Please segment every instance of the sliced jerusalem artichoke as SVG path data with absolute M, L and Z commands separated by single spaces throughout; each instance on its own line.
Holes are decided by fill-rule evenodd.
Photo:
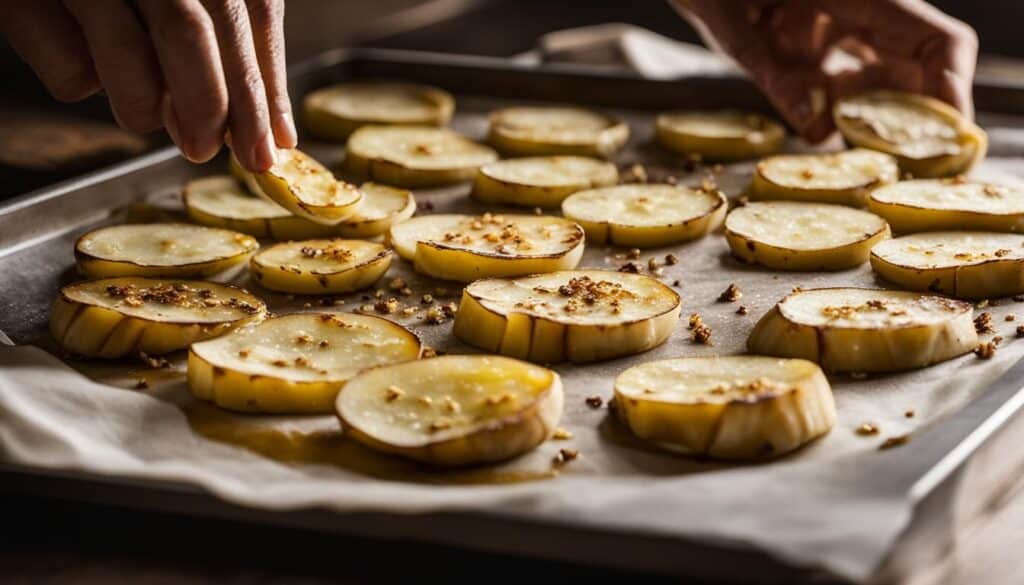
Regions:
M 473 178 L 480 166 L 497 160 L 497 155 L 491 148 L 478 144 L 451 130 L 424 126 L 368 126 L 359 129 L 351 135 L 347 143 L 343 166 L 348 173 L 373 181 L 409 188 L 421 188 L 442 186 L 467 181 Z
M 786 201 L 754 202 L 735 209 L 727 217 L 725 223 L 725 235 L 734 256 L 742 262 L 757 264 L 780 270 L 841 270 L 858 266 L 867 261 L 873 246 L 891 235 L 885 220 L 869 212 L 836 205 Z
M 959 178 L 947 179 L 903 181 L 874 190 L 869 197 L 868 206 L 871 211 L 886 219 L 895 233 L 909 233 L 927 231 L 969 230 L 1011 232 L 1024 232 L 1024 189 L 969 181 Z
M 896 160 L 891 156 L 884 153 L 859 148 L 836 153 L 791 155 L 779 155 L 762 160 L 757 164 L 748 195 L 753 200 L 790 200 L 840 204 L 856 207 L 864 207 L 869 193 L 874 188 L 897 181 L 899 177 L 899 170 Z
M 243 181 L 253 193 L 264 197 L 284 208 L 296 216 L 318 224 L 331 226 L 339 224 L 356 213 L 363 197 L 362 192 L 354 185 L 339 180 L 324 166 L 298 149 L 283 149 L 278 151 L 278 162 L 265 172 L 251 173 L 240 167 L 235 158 L 231 158 L 231 172 Z
M 977 346 L 978 340 L 972 317 L 972 304 L 947 298 L 910 292 L 855 288 L 826 288 L 796 291 L 782 300 L 758 322 L 748 339 L 748 350 L 758 354 L 807 359 L 819 363 L 825 371 L 862 373 L 902 371 L 927 366 L 970 352 Z
M 681 358 L 650 362 L 627 369 L 617 377 L 614 384 L 617 416 L 636 436 L 666 449 L 686 454 L 708 456 L 721 459 L 744 460 L 778 456 L 792 451 L 829 432 L 836 420 L 835 404 L 830 386 L 820 367 L 807 360 L 752 356 Z
M 649 248 L 664 246 L 702 237 L 719 226 L 726 214 L 727 202 L 722 192 L 664 184 L 636 184 L 601 188 L 578 192 L 565 199 L 562 204 L 563 216 L 582 225 L 590 242 L 628 247 Z
M 441 279 L 469 282 L 479 278 L 520 276 L 575 268 L 581 259 L 584 247 L 584 233 L 582 228 L 573 222 L 550 216 L 516 215 L 495 215 L 487 213 L 482 216 L 436 214 L 413 218 L 393 226 L 387 240 L 400 257 L 412 262 L 418 272 Z
M 675 328 L 681 309 L 680 298 L 674 291 L 655 279 L 642 275 L 599 270 L 581 270 L 557 272 L 514 279 L 483 279 L 465 287 L 453 331 L 459 339 L 484 350 L 540 363 L 585 362 L 610 359 L 646 351 L 663 343 Z
M 876 90 L 840 99 L 834 106 L 833 115 L 836 124 L 845 139 L 851 144 L 891 154 L 896 157 L 902 170 L 910 173 L 915 177 L 944 177 L 965 173 L 979 160 L 983 158 L 987 149 L 987 135 L 982 129 L 964 117 L 954 108 L 938 100 L 921 95 L 882 90 Z
M 76 242 L 75 256 L 79 271 L 90 279 L 123 276 L 165 277 L 174 278 L 203 278 L 218 275 L 242 265 L 259 246 L 256 240 L 248 235 L 228 230 L 178 223 L 159 223 L 155 224 L 131 224 L 100 228 L 87 233 Z
M 350 82 L 325 87 L 307 94 L 303 102 L 303 119 L 305 128 L 314 135 L 323 139 L 342 142 L 354 131 L 365 125 L 422 125 L 445 126 L 453 115 L 455 104 L 454 99 L 449 93 L 435 87 L 405 83 L 381 82 Z
M 337 399 L 336 409 L 345 434 L 376 450 L 439 466 L 460 466 L 501 461 L 530 451 L 553 434 L 563 410 L 563 392 L 559 376 L 547 368 L 499 356 L 476 355 L 472 356 L 447 356 L 366 370 L 348 381 Z
M 67 351 L 88 357 L 115 358 L 142 353 L 158 355 L 186 348 L 193 342 L 219 336 L 241 325 L 261 319 L 266 314 L 266 307 L 262 300 L 238 288 L 206 282 L 123 277 L 78 283 L 62 288 L 54 306 L 50 322 L 50 331 L 55 340 Z
M 524 107 L 501 108 L 491 114 L 488 142 L 505 155 L 511 157 L 557 155 L 573 155 L 609 158 L 625 145 L 629 136 L 629 128 L 623 121 L 591 110 L 574 107 Z
M 386 273 L 391 261 L 391 252 L 379 244 L 357 240 L 322 239 L 279 243 L 264 249 L 253 257 L 250 264 L 252 278 L 265 288 L 276 291 L 299 294 L 339 294 L 369 288 Z
M 663 113 L 657 117 L 655 127 L 657 141 L 664 147 L 680 154 L 695 155 L 709 161 L 731 161 L 757 158 L 775 153 L 782 149 L 785 138 L 785 130 L 779 123 L 757 114 L 728 110 L 724 111 L 677 111 Z
M 188 358 L 188 385 L 194 396 L 226 409 L 244 412 L 303 414 L 323 414 L 332 412 L 337 394 L 347 381 L 363 369 L 419 359 L 422 345 L 415 334 L 395 323 L 379 317 L 344 313 L 303 313 L 271 318 L 216 339 L 191 345 Z
M 293 215 L 282 207 L 264 198 L 249 196 L 233 178 L 226 176 L 214 176 L 191 181 L 186 185 L 183 197 L 187 213 L 192 220 L 203 225 L 230 229 L 259 237 L 267 237 L 278 240 L 296 240 L 327 237 L 369 238 L 381 235 L 393 224 L 411 217 L 417 208 L 411 191 L 365 182 L 359 188 L 364 197 L 355 215 L 333 226 L 321 225 Z
M 589 157 L 571 156 L 548 156 L 544 157 L 530 157 L 498 161 L 482 166 L 477 173 L 472 195 L 481 202 L 545 208 L 558 207 L 565 198 L 577 191 L 616 184 L 619 175 L 614 164 Z
M 962 298 L 980 299 L 1006 296 L 1024 293 L 1024 235 L 986 232 L 931 232 L 905 236 L 876 245 L 871 252 L 871 263 L 875 272 L 887 280 L 907 289 L 940 293 Z

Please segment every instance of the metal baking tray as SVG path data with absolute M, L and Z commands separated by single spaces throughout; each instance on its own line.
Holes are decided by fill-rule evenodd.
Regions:
M 667 572 L 698 577 L 741 579 L 746 582 L 783 582 L 819 576 L 814 568 L 788 566 L 756 550 L 740 545 L 708 544 L 574 526 L 528 522 L 506 516 L 451 512 L 411 515 L 376 513 L 327 514 L 319 510 L 276 512 L 229 504 L 194 486 L 0 463 L 0 479 L 7 490 L 141 508 L 361 535 L 373 538 L 422 540 L 468 548 Z M 535 68 L 497 59 L 384 50 L 334 50 L 291 69 L 292 96 L 300 96 L 313 88 L 350 78 L 390 78 L 431 83 L 458 94 L 624 107 L 652 111 L 670 108 L 735 107 L 769 111 L 767 103 L 747 80 L 733 77 L 694 77 L 681 82 L 657 81 L 575 65 Z M 0 329 L 17 343 L 32 341 L 44 334 L 51 298 L 67 277 L 74 238 L 88 227 L 109 221 L 112 209 L 124 209 L 154 191 L 174 189 L 199 171 L 179 158 L 175 149 L 164 149 L 119 165 L 16 198 L 0 207 L 0 322 Z M 969 491 L 972 502 L 990 497 L 1001 481 L 1018 469 L 1017 462 L 1003 449 L 998 472 L 977 470 L 969 462 L 984 458 L 1019 434 L 1023 425 L 1009 425 L 1024 401 L 1024 360 L 1015 365 L 974 402 L 923 433 L 905 447 L 879 457 L 879 474 L 887 485 L 898 487 L 916 505 L 915 519 L 878 574 L 892 575 L 918 565 L 945 544 L 957 520 L 951 509 Z M 984 112 L 1024 116 L 1024 88 L 980 79 L 976 89 L 977 108 Z M 631 547 L 613 546 L 627 538 Z M 445 531 L 433 529 L 442 521 Z

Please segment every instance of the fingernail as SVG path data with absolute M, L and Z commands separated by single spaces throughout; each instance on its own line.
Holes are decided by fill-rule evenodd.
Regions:
M 278 115 L 275 121 L 274 128 L 274 133 L 278 141 L 278 145 L 284 148 L 296 148 L 298 138 L 293 117 L 290 112 L 285 112 Z
M 272 134 L 268 132 L 253 148 L 251 159 L 256 168 L 253 170 L 264 171 L 274 165 L 277 161 L 275 144 Z

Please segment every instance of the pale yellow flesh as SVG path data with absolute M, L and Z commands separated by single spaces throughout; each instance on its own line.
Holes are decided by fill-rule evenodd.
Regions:
M 272 318 L 211 341 L 193 344 L 189 353 L 188 374 L 189 388 L 197 398 L 210 401 L 223 408 L 245 412 L 308 414 L 333 412 L 334 398 L 347 381 L 362 369 L 417 359 L 422 351 L 420 341 L 414 334 L 397 324 L 379 317 L 341 313 L 304 313 Z
M 157 355 L 185 348 L 192 342 L 218 336 L 240 325 L 262 318 L 266 311 L 265 304 L 258 298 L 237 288 L 206 282 L 123 277 L 98 280 L 70 285 L 61 289 L 51 314 L 50 329 L 53 338 L 69 352 L 89 357 L 115 358 L 142 353 Z
M 902 169 L 917 177 L 933 177 L 950 176 L 966 172 L 978 160 L 983 157 L 987 146 L 987 137 L 984 132 L 947 104 L 926 96 L 888 91 L 872 91 L 838 100 L 833 113 L 836 124 L 846 140 L 855 145 L 891 154 L 897 157 Z
M 391 252 L 379 244 L 357 240 L 322 239 L 282 243 L 269 247 L 254 255 L 250 263 L 251 276 L 264 288 L 281 292 L 300 294 L 340 294 L 368 288 L 378 281 L 390 266 Z
M 368 370 L 351 379 L 337 398 L 336 410 L 346 434 L 374 449 L 439 466 L 458 466 L 493 462 L 514 457 L 532 449 L 552 435 L 563 409 L 562 387 L 558 375 L 551 370 L 509 358 L 483 355 L 479 356 L 448 356 Z
M 860 373 L 901 371 L 927 366 L 959 356 L 974 349 L 978 341 L 973 322 L 973 309 L 970 304 L 946 298 L 909 292 L 850 288 L 800 290 L 785 298 L 760 320 L 748 338 L 748 349 L 754 353 L 784 357 L 802 358 L 817 362 L 827 371 Z
M 220 274 L 243 263 L 253 251 L 259 247 L 257 241 L 248 235 L 228 230 L 176 223 L 132 224 L 100 228 L 82 236 L 76 243 L 75 254 L 80 272 L 90 278 L 104 278 L 122 276 L 167 277 L 176 278 L 205 277 Z
M 257 194 L 265 197 L 299 217 L 318 224 L 333 226 L 354 215 L 359 208 L 363 195 L 356 186 L 336 179 L 331 171 L 308 155 L 296 149 L 280 149 L 277 155 L 278 161 L 267 171 L 251 175 L 246 171 L 237 166 L 237 161 L 233 160 L 235 167 L 232 171 L 242 176 L 244 182 Z
M 517 276 L 575 268 L 581 258 L 584 246 L 584 231 L 574 223 L 557 217 L 524 215 L 493 215 L 475 216 L 438 214 L 413 218 L 392 227 L 389 233 L 388 242 L 400 257 L 413 262 L 418 272 L 438 278 L 466 282 L 490 276 Z
M 1024 235 L 987 232 L 931 232 L 901 237 L 875 246 L 870 254 L 873 270 L 887 280 L 909 290 L 929 291 L 962 298 L 994 298 L 1024 293 Z
M 781 270 L 841 270 L 861 265 L 868 260 L 872 247 L 889 236 L 888 226 L 882 218 L 868 212 L 836 205 L 783 201 L 752 203 L 734 210 L 726 217 L 725 234 L 734 257 L 745 263 L 758 264 Z
M 596 270 L 558 272 L 515 279 L 483 279 L 470 284 L 464 291 L 453 332 L 461 340 L 484 350 L 540 363 L 577 362 L 598 361 L 645 351 L 664 343 L 676 325 L 681 308 L 679 295 L 655 279 L 642 275 Z
M 677 111 L 663 113 L 656 118 L 655 128 L 657 141 L 664 147 L 680 154 L 695 155 L 707 160 L 728 161 L 748 159 L 774 154 L 782 148 L 785 136 L 784 128 L 775 122 L 757 114 L 735 111 Z
M 349 218 L 333 226 L 318 224 L 293 215 L 282 207 L 265 198 L 250 196 L 234 178 L 226 176 L 215 176 L 196 180 L 187 184 L 184 193 L 186 210 L 193 221 L 211 227 L 230 229 L 258 237 L 267 237 L 278 240 L 295 240 L 328 237 L 370 238 L 381 235 L 393 224 L 411 217 L 417 207 L 411 191 L 365 182 L 358 188 L 364 195 L 357 212 Z
M 692 189 L 688 187 L 663 184 L 637 184 L 601 188 L 577 192 L 563 201 L 562 210 L 565 217 L 580 224 L 586 232 L 588 240 L 593 243 L 645 248 L 664 246 L 702 237 L 720 225 L 728 205 L 722 192 Z
M 763 160 L 757 165 L 748 195 L 753 200 L 788 200 L 830 203 L 860 207 L 864 206 L 871 189 L 898 181 L 899 169 L 896 161 L 891 155 L 860 148 L 836 153 L 821 154 L 779 155 Z
M 573 193 L 585 189 L 613 185 L 618 181 L 618 173 L 614 164 L 588 157 L 572 156 L 546 156 L 521 158 L 498 161 L 481 167 L 477 173 L 472 193 L 473 197 L 483 202 L 545 208 L 558 207 L 564 199 Z
M 448 129 L 420 126 L 366 126 L 354 132 L 347 142 L 344 166 L 347 171 L 357 176 L 387 184 L 411 188 L 431 187 L 452 184 L 472 179 L 479 167 L 497 160 L 497 154 L 490 148 L 473 142 L 461 135 Z
M 743 460 L 778 456 L 792 451 L 829 432 L 836 419 L 835 404 L 829 384 L 820 367 L 807 360 L 749 356 L 729 356 L 673 359 L 645 363 L 626 370 L 615 379 L 616 413 L 621 421 L 638 437 L 670 450 L 686 454 Z
M 450 94 L 434 87 L 404 83 L 372 82 L 351 82 L 325 87 L 308 94 L 303 101 L 303 116 L 306 129 L 318 137 L 335 141 L 343 141 L 354 131 L 360 127 L 371 124 L 388 125 L 425 125 L 444 126 L 449 122 L 454 110 L 454 100 Z
M 512 107 L 496 111 L 491 114 L 488 142 L 507 156 L 527 156 L 570 155 L 608 157 L 618 151 L 628 140 L 629 128 L 621 121 L 591 110 L 572 107 Z
M 868 201 L 869 210 L 887 219 L 895 233 L 910 233 L 926 231 L 971 230 L 1010 232 L 1024 232 L 1024 189 L 956 179 L 934 179 L 905 181 L 873 190 Z

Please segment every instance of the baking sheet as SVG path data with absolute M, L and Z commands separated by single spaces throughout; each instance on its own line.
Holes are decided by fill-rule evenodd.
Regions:
M 795 286 L 878 286 L 868 268 L 836 273 L 783 274 L 739 265 L 729 257 L 724 239 L 718 234 L 695 243 L 644 252 L 640 262 L 674 252 L 681 263 L 663 268 L 665 282 L 679 280 L 685 316 L 668 343 L 645 354 L 587 366 L 558 366 L 568 397 L 562 425 L 575 434 L 571 441 L 550 441 L 532 453 L 496 468 L 441 473 L 372 453 L 343 438 L 333 417 L 246 417 L 228 414 L 191 399 L 183 383 L 180 355 L 171 368 L 151 370 L 137 363 L 62 362 L 32 345 L 0 348 L 0 435 L 5 460 L 29 465 L 191 482 L 233 502 L 270 509 L 323 508 L 408 513 L 441 510 L 465 510 L 601 529 L 618 529 L 764 550 L 794 564 L 823 567 L 845 577 L 859 579 L 871 573 L 909 518 L 911 504 L 904 483 L 878 474 L 893 453 L 876 451 L 885 438 L 924 429 L 971 400 L 1024 353 L 1024 343 L 1012 340 L 1017 323 L 1003 321 L 1004 315 L 1024 310 L 1024 304 L 1005 302 L 989 309 L 1004 343 L 993 360 L 981 361 L 971 355 L 923 371 L 866 379 L 832 378 L 840 419 L 831 434 L 794 455 L 768 464 L 734 466 L 667 455 L 635 442 L 606 413 L 584 404 L 589 395 L 610 396 L 613 376 L 635 363 L 666 357 L 741 353 L 747 333 L 758 317 Z M 1020 120 L 987 119 L 992 141 L 991 156 L 975 174 L 990 180 L 1024 185 Z M 635 134 L 618 163 L 645 162 L 649 174 L 670 173 L 684 183 L 698 183 L 708 171 L 686 174 L 679 161 L 650 147 L 651 112 L 622 110 Z M 172 217 L 179 184 L 148 185 L 141 181 L 138 194 L 150 204 L 123 211 L 117 220 Z M 484 135 L 486 112 L 508 101 L 460 95 L 454 128 L 478 139 Z M 423 212 L 480 211 L 461 187 L 416 193 Z M 428 326 L 417 317 L 397 320 L 418 330 L 427 343 L 444 351 L 471 352 L 449 336 L 450 325 Z M 56 262 L 51 278 L 72 266 L 71 244 L 80 229 L 39 243 Z M 418 278 L 397 260 L 384 282 L 401 275 L 419 295 L 443 285 L 457 301 L 456 286 Z M 691 343 L 684 320 L 696 311 L 713 330 L 713 347 Z M 750 164 L 729 166 L 716 179 L 734 197 L 748 181 Z M 590 247 L 581 266 L 616 268 L 618 249 Z M 324 310 L 305 302 L 267 293 L 274 310 Z M 341 159 L 341 148 L 307 142 L 304 147 L 331 165 Z M 551 461 L 560 448 L 578 449 L 582 457 L 556 470 Z M 745 293 L 737 303 L 719 303 L 717 296 L 733 282 Z M 875 437 L 859 437 L 853 430 L 863 422 L 877 423 L 883 432 Z M 354 294 L 326 310 L 349 310 L 367 302 Z M 223 172 L 217 165 L 194 169 L 181 162 L 182 172 L 199 175 Z M 748 307 L 748 316 L 736 315 L 739 304 Z M 2 258 L 9 270 L 18 256 Z M 145 379 L 146 389 L 132 388 Z

